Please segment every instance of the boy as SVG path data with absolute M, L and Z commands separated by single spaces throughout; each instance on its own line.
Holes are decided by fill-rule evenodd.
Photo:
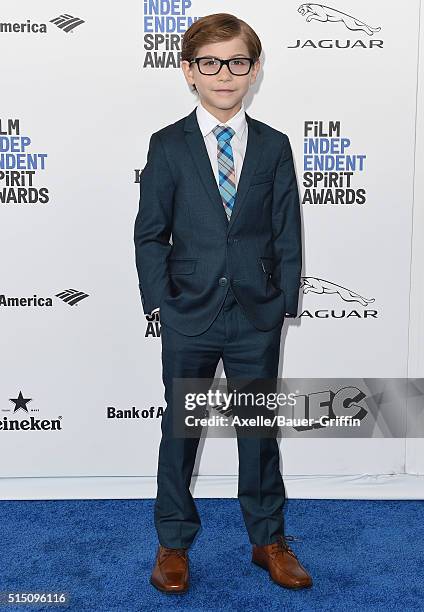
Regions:
M 157 480 L 158 486 L 154 517 L 160 543 L 150 581 L 159 591 L 181 593 L 189 588 L 188 550 L 200 528 L 200 519 L 189 489 L 199 438 L 177 438 L 172 435 L 172 382 L 175 377 L 214 379 L 217 364 L 222 357 L 226 378 L 277 378 L 283 317 L 297 315 L 302 259 L 301 228 L 299 198 L 290 143 L 287 135 L 248 116 L 244 109 L 243 98 L 256 79 L 260 68 L 261 41 L 249 25 L 232 15 L 221 13 L 200 18 L 183 34 L 182 67 L 186 81 L 199 95 L 199 104 L 188 116 L 155 132 L 150 139 L 147 162 L 141 174 L 139 211 L 135 223 L 134 237 L 141 298 L 145 314 L 160 309 L 163 377 L 167 406 L 162 419 Z M 238 497 L 251 544 L 253 562 L 268 570 L 272 580 L 288 589 L 312 586 L 311 577 L 288 546 L 283 527 L 284 486 L 279 467 L 279 450 L 276 437 L 252 438 L 237 436 L 239 463 Z

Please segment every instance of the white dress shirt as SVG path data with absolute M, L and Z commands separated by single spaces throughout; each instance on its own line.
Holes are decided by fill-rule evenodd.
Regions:
M 218 125 L 223 125 L 232 127 L 235 132 L 230 142 L 233 152 L 236 188 L 238 183 L 244 160 L 246 150 L 248 134 L 248 125 L 246 120 L 244 103 L 242 102 L 240 110 L 226 122 L 222 122 L 207 110 L 199 100 L 196 110 L 196 115 L 200 130 L 204 138 L 206 147 L 217 184 L 219 188 L 219 178 L 217 148 L 218 141 L 212 130 Z M 151 314 L 158 312 L 161 308 L 155 308 Z
M 212 130 L 218 125 L 223 125 L 231 127 L 235 132 L 230 142 L 233 153 L 236 187 L 237 187 L 244 159 L 247 144 L 248 126 L 245 116 L 245 110 L 243 102 L 240 109 L 232 118 L 225 122 L 221 122 L 212 114 L 199 102 L 196 111 L 197 119 L 200 129 L 205 141 L 205 143 L 217 184 L 219 186 L 218 160 L 217 151 L 217 139 Z

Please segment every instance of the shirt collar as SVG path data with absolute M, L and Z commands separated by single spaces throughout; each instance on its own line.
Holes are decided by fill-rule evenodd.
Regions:
M 225 123 L 220 121 L 203 106 L 199 100 L 196 110 L 196 114 L 199 127 L 203 136 L 204 137 L 211 132 L 216 125 L 225 125 L 233 128 L 238 139 L 241 140 L 247 125 L 245 114 L 245 109 L 243 101 L 239 111 L 230 119 Z

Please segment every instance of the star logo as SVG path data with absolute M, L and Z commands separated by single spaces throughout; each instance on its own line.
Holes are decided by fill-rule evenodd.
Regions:
M 13 398 L 9 398 L 9 400 L 15 404 L 15 407 L 13 411 L 15 413 L 20 409 L 21 409 L 28 413 L 28 410 L 27 403 L 33 400 L 30 398 L 25 399 L 23 396 L 21 391 L 20 390 L 18 397 L 14 399 Z

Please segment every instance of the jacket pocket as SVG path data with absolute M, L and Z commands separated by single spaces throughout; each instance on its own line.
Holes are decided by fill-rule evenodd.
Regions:
M 264 183 L 273 181 L 274 177 L 272 170 L 271 172 L 265 172 L 254 174 L 251 181 L 251 185 Z
M 170 258 L 168 261 L 168 274 L 192 274 L 196 268 L 197 259 L 192 259 L 186 258 L 182 259 Z
M 262 269 L 264 273 L 268 274 L 272 273 L 273 270 L 275 266 L 275 259 L 272 257 L 260 257 L 259 259 Z

